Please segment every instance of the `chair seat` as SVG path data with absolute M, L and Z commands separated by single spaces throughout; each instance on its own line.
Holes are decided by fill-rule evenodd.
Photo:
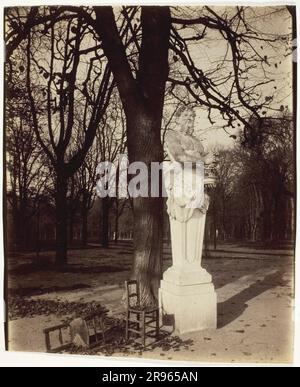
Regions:
M 156 306 L 143 307 L 139 305 L 134 305 L 136 306 L 131 306 L 126 310 L 136 312 L 142 312 L 144 311 L 146 313 L 154 312 L 158 310 L 158 307 Z

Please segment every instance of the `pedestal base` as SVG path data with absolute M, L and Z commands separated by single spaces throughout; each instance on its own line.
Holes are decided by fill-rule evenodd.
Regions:
M 164 273 L 164 278 L 161 282 L 159 293 L 159 297 L 160 309 L 163 321 L 166 318 L 174 323 L 175 329 L 179 334 L 206 329 L 215 329 L 217 326 L 217 298 L 215 290 L 211 280 L 211 276 L 202 268 L 200 268 L 201 276 L 198 275 L 198 284 L 195 273 L 186 274 L 180 273 L 172 267 Z M 172 283 L 170 281 L 172 276 L 173 278 Z

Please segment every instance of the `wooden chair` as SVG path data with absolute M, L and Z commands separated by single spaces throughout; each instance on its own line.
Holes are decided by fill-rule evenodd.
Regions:
M 43 330 L 45 337 L 46 351 L 49 353 L 55 353 L 61 351 L 70 347 L 70 340 L 69 325 L 68 323 L 65 323 L 57 325 L 47 328 Z M 58 337 L 59 345 L 53 346 L 51 342 L 51 336 L 49 336 L 53 333 L 59 334 L 58 335 Z M 67 334 L 63 336 L 63 332 L 67 332 Z M 67 336 L 67 339 L 64 337 Z
M 69 323 L 64 323 L 50 327 L 43 330 L 45 337 L 46 351 L 50 353 L 55 353 L 59 352 L 63 350 L 67 350 L 72 347 L 71 327 Z M 107 329 L 105 325 L 103 316 L 93 315 L 84 318 L 85 323 L 86 323 L 88 339 L 88 348 L 92 348 L 100 344 L 105 344 L 105 334 Z M 56 342 L 56 345 L 52 342 Z
M 126 301 L 126 340 L 130 339 L 129 338 L 129 333 L 133 332 L 140 336 L 142 343 L 143 347 L 145 347 L 146 337 L 152 337 L 151 335 L 154 331 L 157 340 L 159 336 L 159 309 L 157 306 L 149 307 L 140 307 L 140 294 L 139 283 L 135 280 L 131 280 L 129 281 L 125 281 Z M 155 326 L 151 326 L 152 323 L 155 323 Z M 150 330 L 146 328 L 153 328 Z

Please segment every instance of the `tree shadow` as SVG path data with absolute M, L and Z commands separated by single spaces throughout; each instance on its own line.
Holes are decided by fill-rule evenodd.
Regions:
M 276 252 L 270 252 L 266 251 L 262 252 L 242 250 L 217 249 L 215 250 L 208 250 L 208 253 L 214 253 L 215 255 L 218 253 L 227 253 L 236 254 L 236 257 L 232 257 L 229 259 L 241 259 L 239 258 L 245 259 L 249 259 L 253 260 L 254 259 L 260 260 L 263 259 L 258 257 L 260 256 L 270 256 L 273 258 L 277 257 L 278 258 L 284 257 L 293 258 L 293 252 L 290 252 L 284 253 L 280 251 Z M 238 256 L 242 254 L 243 255 L 251 255 L 248 258 L 243 256 L 244 257 Z M 252 255 L 254 255 L 258 258 L 253 258 Z M 257 249 L 262 250 L 264 249 L 257 248 Z M 213 256 L 213 258 L 218 258 L 214 256 Z M 284 249 L 287 250 L 291 250 L 289 249 Z M 242 247 L 244 246 L 240 246 L 238 247 Z
M 28 297 L 36 295 L 40 295 L 48 293 L 56 292 L 69 291 L 91 288 L 91 286 L 87 284 L 81 283 L 76 283 L 76 284 L 68 286 L 61 286 L 39 287 L 21 287 L 8 289 L 8 293 L 10 297 Z
M 285 286 L 288 282 L 288 280 L 283 280 L 283 272 L 278 269 L 275 273 L 267 275 L 263 280 L 258 280 L 247 288 L 225 301 L 218 304 L 218 329 L 224 327 L 241 316 L 247 307 L 248 307 L 247 302 L 268 290 L 273 288 L 277 286 Z
M 73 273 L 80 274 L 103 273 L 107 273 L 120 272 L 124 271 L 129 270 L 130 266 L 128 264 L 124 265 L 118 265 L 102 264 L 92 265 L 70 264 L 63 266 L 57 267 L 51 262 L 40 262 L 36 263 L 28 262 L 30 263 L 20 264 L 15 267 L 8 270 L 10 275 L 28 275 L 39 272 L 50 272 Z
M 271 265 L 275 269 L 282 270 L 280 267 L 285 265 L 285 258 L 272 263 L 268 260 L 269 261 L 259 260 L 252 260 L 252 262 L 248 261 L 247 265 L 243 265 L 245 259 L 240 258 L 241 263 L 241 267 L 239 267 L 239 263 L 232 259 L 233 260 L 228 259 L 226 267 L 224 269 L 224 260 L 218 259 L 213 259 L 203 260 L 203 267 L 212 275 L 213 281 L 214 286 L 216 290 L 221 288 L 246 276 L 256 271 L 260 272 L 261 271 L 269 269 Z

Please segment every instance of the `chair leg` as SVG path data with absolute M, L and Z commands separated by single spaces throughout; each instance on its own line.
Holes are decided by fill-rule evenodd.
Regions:
M 158 341 L 159 337 L 159 310 L 157 310 L 156 313 L 156 338 Z
M 141 328 L 140 326 L 141 332 L 142 344 L 144 348 L 145 346 L 145 338 L 146 334 L 145 329 L 146 331 L 145 318 L 145 311 L 142 311 L 141 314 L 142 319 L 141 324 Z

